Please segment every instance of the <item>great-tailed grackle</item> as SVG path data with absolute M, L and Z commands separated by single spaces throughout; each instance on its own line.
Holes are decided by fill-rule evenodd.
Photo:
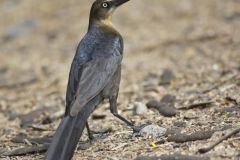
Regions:
M 123 42 L 122 37 L 117 30 L 113 27 L 111 19 L 115 9 L 129 0 L 96 0 L 93 4 L 91 10 L 88 31 L 78 46 L 76 53 L 71 66 L 66 96 L 66 110 L 65 115 L 60 124 L 54 136 L 45 158 L 47 160 L 68 160 L 72 158 L 80 137 L 86 125 L 90 135 L 89 127 L 87 121 L 87 120 L 90 115 L 99 104 L 105 99 L 109 99 L 111 113 L 123 121 L 135 131 L 139 131 L 143 126 L 136 127 L 130 122 L 118 114 L 117 105 L 117 101 L 121 72 L 121 63 L 123 55 Z

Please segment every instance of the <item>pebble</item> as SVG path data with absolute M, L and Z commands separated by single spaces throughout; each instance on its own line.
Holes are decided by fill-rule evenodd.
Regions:
M 172 106 L 168 104 L 164 104 L 164 103 L 158 106 L 160 107 L 158 109 L 160 113 L 164 116 L 169 117 L 175 116 L 177 112 L 175 107 Z
M 140 131 L 140 135 L 143 136 L 155 138 L 158 138 L 165 135 L 167 130 L 166 128 L 161 127 L 157 125 L 151 124 L 153 125 L 148 125 L 145 127 Z
M 170 94 L 165 94 L 167 95 L 164 95 L 160 101 L 161 102 L 163 103 L 167 103 L 174 104 L 176 100 L 176 97 Z
M 153 100 L 149 101 L 146 105 L 149 109 L 153 109 L 151 108 L 157 109 L 159 107 L 157 107 L 159 104 L 159 102 L 155 100 Z
M 85 142 L 81 142 L 78 144 L 78 148 L 76 149 L 81 150 L 86 150 L 90 148 L 91 146 L 91 142 L 89 141 Z
M 173 70 L 167 69 L 165 69 L 162 74 L 160 78 L 160 82 L 159 85 L 169 85 L 174 77 L 174 75 L 172 71 Z
M 146 105 L 141 102 L 134 102 L 135 110 L 135 114 L 138 115 L 145 115 L 146 114 L 148 110 L 146 106 Z
M 218 109 L 215 110 L 215 113 L 229 113 L 236 112 L 234 113 L 240 112 L 240 104 L 239 106 L 235 106 L 222 108 Z
M 186 122 L 180 121 L 176 121 L 178 122 L 174 122 L 174 126 L 179 127 L 186 127 L 187 126 Z
M 160 114 L 162 114 L 164 116 L 168 117 L 175 116 L 177 112 L 176 107 L 175 109 L 174 104 L 176 99 L 175 96 L 169 95 L 165 95 L 161 100 L 160 102 L 159 102 L 155 100 L 149 101 L 146 105 L 149 109 L 153 108 L 158 110 Z
M 191 111 L 186 111 L 184 114 L 184 119 L 189 119 L 187 120 L 193 119 L 197 119 L 198 117 L 196 113 Z

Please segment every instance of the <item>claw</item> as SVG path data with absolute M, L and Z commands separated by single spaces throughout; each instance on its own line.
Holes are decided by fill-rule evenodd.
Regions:
M 113 130 L 110 128 L 107 129 L 102 131 L 93 131 L 91 130 L 90 132 L 89 139 L 91 142 L 97 140 L 97 139 L 101 139 L 105 137 L 107 133 L 109 133 Z M 94 136 L 95 135 L 97 136 Z
M 90 132 L 93 134 L 100 134 L 101 135 L 109 133 L 112 131 L 112 128 L 109 128 L 105 129 L 101 131 L 95 131 L 91 130 Z
M 86 150 L 90 148 L 92 144 L 92 141 L 90 140 L 86 140 L 88 141 L 80 142 L 79 142 L 78 146 L 78 150 Z
M 148 123 L 138 126 L 132 126 L 131 128 L 133 129 L 133 133 L 138 133 L 145 127 L 151 124 L 151 123 L 148 122 Z

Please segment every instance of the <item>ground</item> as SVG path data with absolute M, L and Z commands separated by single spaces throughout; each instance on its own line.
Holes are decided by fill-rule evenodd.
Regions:
M 111 127 L 112 131 L 105 138 L 95 141 L 87 150 L 77 150 L 73 159 L 135 159 L 138 155 L 151 156 L 178 153 L 203 157 L 208 157 L 213 160 L 230 159 L 236 160 L 240 158 L 240 134 L 235 135 L 222 142 L 209 152 L 204 154 L 198 154 L 198 149 L 209 145 L 221 136 L 223 128 L 233 129 L 240 126 L 240 113 L 239 109 L 240 97 L 239 93 L 240 87 L 240 1 L 236 0 L 153 0 L 149 1 L 139 0 L 132 0 L 127 4 L 121 7 L 114 16 L 114 23 L 123 36 L 125 44 L 121 86 L 118 100 L 120 113 L 137 124 L 143 124 L 149 121 L 169 130 L 176 128 L 181 129 L 182 133 L 192 133 L 196 131 L 219 130 L 211 138 L 207 139 L 180 143 L 167 141 L 167 135 L 161 138 L 166 141 L 161 144 L 154 144 L 155 140 L 150 137 L 133 137 L 131 129 L 111 115 L 107 101 L 94 112 L 95 118 L 90 118 L 90 127 L 98 130 Z M 78 43 L 87 30 L 89 9 L 93 0 L 48 0 L 34 1 L 0 0 L 0 38 L 0 152 L 33 145 L 27 140 L 23 143 L 16 143 L 11 140 L 18 135 L 26 135 L 30 137 L 52 136 L 60 121 L 59 115 L 64 113 L 66 87 L 70 65 Z M 175 108 L 177 108 L 177 114 L 172 117 L 165 117 L 156 110 L 150 109 L 140 115 L 134 113 L 134 105 L 136 101 L 145 104 L 151 100 L 160 100 L 166 93 L 176 96 Z M 43 159 L 44 153 L 23 156 L 9 157 L 0 157 L 4 159 Z M 173 75 L 167 85 L 160 85 L 162 74 L 167 71 Z M 188 106 L 200 102 L 211 102 L 204 107 L 185 108 Z M 54 114 L 56 118 L 49 123 L 46 118 Z M 85 132 L 82 138 L 86 138 Z

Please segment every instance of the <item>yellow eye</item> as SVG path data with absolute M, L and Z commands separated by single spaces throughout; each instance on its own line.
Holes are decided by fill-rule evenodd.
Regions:
M 108 3 L 104 2 L 103 4 L 102 2 L 102 6 L 103 8 L 107 8 L 108 7 Z

